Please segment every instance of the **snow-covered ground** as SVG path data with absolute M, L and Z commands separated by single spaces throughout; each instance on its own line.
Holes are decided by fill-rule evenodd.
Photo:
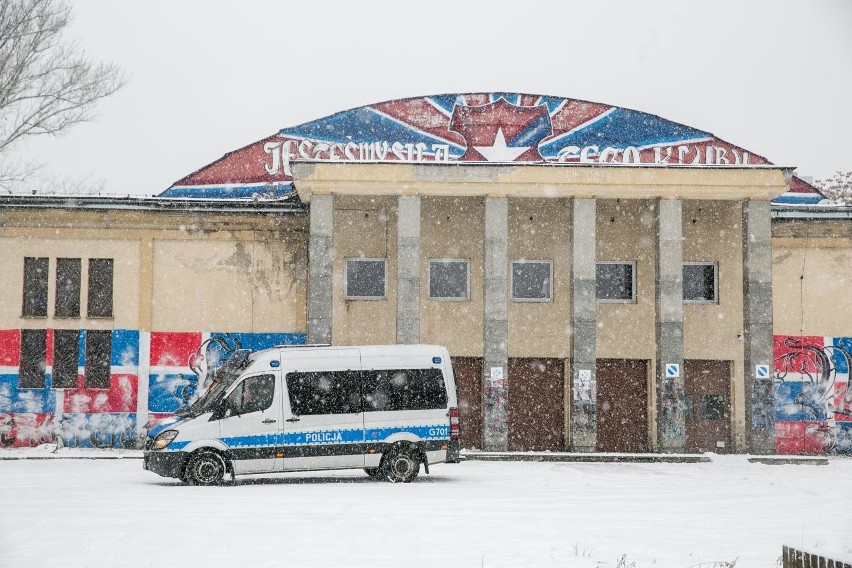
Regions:
M 223 487 L 190 487 L 142 470 L 141 459 L 29 459 L 0 462 L 0 567 L 163 567 L 322 566 L 421 567 L 615 567 L 625 554 L 623 566 L 681 568 L 712 562 L 737 560 L 736 567 L 774 567 L 784 544 L 852 555 L 852 459 L 833 459 L 824 466 L 753 464 L 744 456 L 713 456 L 711 464 L 502 463 L 469 461 L 455 465 L 438 465 L 410 485 L 371 481 L 363 472 L 319 472 L 244 478 Z M 0 452 L 0 456 L 26 455 L 46 457 L 47 452 Z M 139 453 L 117 454 L 129 458 Z

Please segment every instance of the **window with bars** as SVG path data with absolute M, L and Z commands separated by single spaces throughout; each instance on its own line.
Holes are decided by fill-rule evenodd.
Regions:
M 383 299 L 387 296 L 387 274 L 386 259 L 349 258 L 345 262 L 345 299 L 364 299 L 368 300 Z
M 113 278 L 114 264 L 113 259 L 89 259 L 88 264 L 88 306 L 87 313 L 89 318 L 109 318 L 113 316 Z
M 111 336 L 111 331 L 90 330 L 86 331 L 85 357 L 85 371 L 84 384 L 85 388 L 100 389 L 106 389 L 110 388 Z
M 22 329 L 21 334 L 21 345 L 19 375 L 19 388 L 45 388 L 46 349 L 47 339 L 47 329 Z
M 53 363 L 52 384 L 53 388 L 77 388 L 79 358 L 79 344 L 80 334 L 79 330 L 60 330 L 56 329 L 53 333 Z
M 683 301 L 686 303 L 716 303 L 718 300 L 718 289 L 717 266 L 715 262 L 691 262 L 683 264 Z
M 48 298 L 49 258 L 41 257 L 24 257 L 24 264 L 22 317 L 47 317 Z
M 596 267 L 596 300 L 603 302 L 620 302 L 627 303 L 636 301 L 635 289 L 636 285 L 635 262 L 597 262 Z
M 438 259 L 429 261 L 429 298 L 447 300 L 466 300 L 470 297 L 469 274 L 469 261 L 460 259 Z
M 70 318 L 79 318 L 80 314 L 81 279 L 81 258 L 57 258 L 56 273 L 56 294 L 54 312 L 55 317 Z
M 512 299 L 516 301 L 539 302 L 548 302 L 552 300 L 552 262 L 548 260 L 520 260 L 512 262 L 511 283 Z

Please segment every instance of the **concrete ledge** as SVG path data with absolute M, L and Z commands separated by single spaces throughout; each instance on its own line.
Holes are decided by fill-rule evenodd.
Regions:
M 555 452 L 463 452 L 462 459 L 477 461 L 508 461 L 551 462 L 571 462 L 586 463 L 591 462 L 612 463 L 708 463 L 713 460 L 706 455 L 690 454 L 635 454 L 601 453 Z
M 748 460 L 751 463 L 758 463 L 768 465 L 828 465 L 829 461 L 828 458 L 819 456 L 800 456 L 770 455 L 766 456 L 749 457 Z

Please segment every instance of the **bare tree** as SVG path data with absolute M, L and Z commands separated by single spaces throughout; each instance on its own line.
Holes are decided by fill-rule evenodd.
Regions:
M 814 185 L 820 189 L 825 195 L 840 205 L 845 205 L 852 206 L 852 171 L 841 172 L 837 171 L 832 177 L 821 180 L 816 180 Z
M 0 0 L 0 186 L 27 181 L 37 170 L 39 166 L 31 164 L 15 165 L 8 158 L 10 151 L 20 142 L 31 137 L 43 135 L 58 135 L 74 125 L 92 119 L 95 103 L 112 94 L 124 85 L 125 81 L 121 71 L 116 65 L 89 61 L 77 41 L 64 41 L 63 36 L 71 21 L 71 8 L 60 0 Z

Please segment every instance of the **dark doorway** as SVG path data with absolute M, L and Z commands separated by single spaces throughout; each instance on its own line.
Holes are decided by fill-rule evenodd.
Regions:
M 597 414 L 597 452 L 618 452 L 639 453 L 647 451 L 648 420 L 647 415 L 647 360 L 638 360 L 598 359 L 596 367 L 597 394 L 596 398 Z
M 686 401 L 685 419 L 686 423 L 686 451 L 693 453 L 713 452 L 720 453 L 727 453 L 731 452 L 730 362 L 711 360 L 685 360 L 684 365 L 684 390 Z
M 564 366 L 563 360 L 559 359 L 515 358 L 508 361 L 509 406 L 508 451 L 560 451 L 564 449 L 564 417 L 563 410 L 564 388 L 563 384 Z
M 460 419 L 460 442 L 462 448 L 471 449 L 480 449 L 484 446 L 482 441 L 483 433 L 483 359 L 470 357 L 452 357 L 452 363 L 455 379 L 458 399 Z

